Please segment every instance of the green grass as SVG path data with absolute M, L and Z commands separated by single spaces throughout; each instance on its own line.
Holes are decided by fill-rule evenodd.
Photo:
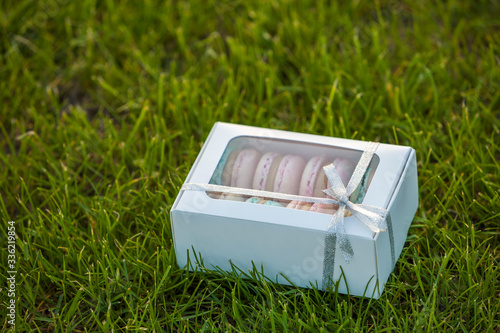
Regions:
M 500 3 L 496 1 L 344 1 L 332 4 L 328 1 L 142 1 L 49 0 L 45 1 L 9 0 L 0 2 L 0 146 L 1 282 L 0 301 L 6 307 L 7 221 L 16 220 L 17 244 L 17 330 L 70 332 L 113 331 L 312 331 L 423 331 L 492 332 L 500 330 L 500 184 Z M 189 272 L 176 264 L 168 211 L 215 120 L 294 131 L 413 146 L 417 152 L 420 192 L 420 205 L 401 256 L 379 301 L 327 292 L 276 285 L 259 278 L 258 271 L 242 273 L 256 277 L 254 281 L 243 279 L 240 271 L 221 275 L 211 271 Z M 2 330 L 10 327 L 5 319 L 0 324 Z

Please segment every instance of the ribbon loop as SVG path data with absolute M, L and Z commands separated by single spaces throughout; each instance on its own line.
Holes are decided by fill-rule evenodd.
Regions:
M 363 152 L 358 163 L 357 164 L 349 182 L 347 186 L 346 190 L 349 196 L 354 192 L 359 185 L 372 159 L 374 153 L 378 147 L 379 143 L 373 142 L 369 142 L 367 147 Z

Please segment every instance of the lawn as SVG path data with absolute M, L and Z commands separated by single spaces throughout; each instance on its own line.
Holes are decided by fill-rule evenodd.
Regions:
M 0 239 L 1 243 L 0 302 L 6 308 L 13 299 L 16 305 L 16 326 L 2 316 L 0 331 L 15 327 L 18 332 L 168 331 L 172 332 L 249 331 L 310 332 L 361 331 L 500 332 L 500 148 L 500 1 L 288 1 L 183 1 L 9 0 L 0 2 Z M 176 265 L 169 210 L 215 120 L 285 130 L 411 146 L 417 152 L 420 203 L 402 253 L 380 299 L 361 298 L 335 293 L 277 285 L 263 279 L 243 279 L 249 272 L 218 273 L 210 270 L 189 271 Z M 8 234 L 15 229 L 15 285 L 9 283 Z M 15 297 L 8 295 L 14 285 Z

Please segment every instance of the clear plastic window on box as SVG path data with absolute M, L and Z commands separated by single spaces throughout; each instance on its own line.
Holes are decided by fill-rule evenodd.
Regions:
M 240 136 L 234 138 L 228 143 L 210 180 L 211 184 L 290 194 L 312 197 L 327 198 L 323 190 L 330 186 L 327 178 L 323 170 L 324 166 L 333 163 L 346 187 L 362 154 L 360 150 L 289 140 L 246 136 Z M 320 213 L 331 214 L 338 208 L 332 204 L 314 204 L 306 202 L 273 199 L 262 196 L 250 196 L 217 192 L 206 192 L 212 199 L 241 201 L 253 204 L 260 204 L 314 211 Z M 358 187 L 351 196 L 350 200 L 355 203 L 361 203 L 370 185 L 371 181 L 379 163 L 379 157 L 375 154 L 368 168 Z

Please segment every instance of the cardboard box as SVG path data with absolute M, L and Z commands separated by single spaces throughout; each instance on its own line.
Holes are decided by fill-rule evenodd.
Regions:
M 332 216 L 313 212 L 236 201 L 212 199 L 205 191 L 189 191 L 181 190 L 171 210 L 171 220 L 175 250 L 179 266 L 184 267 L 188 262 L 188 254 L 194 261 L 193 250 L 203 258 L 204 265 L 208 268 L 218 267 L 230 271 L 232 263 L 243 271 L 252 270 L 252 262 L 257 267 L 263 267 L 266 277 L 281 284 L 292 284 L 302 287 L 322 286 L 325 234 Z M 213 128 L 186 179 L 186 183 L 209 183 L 225 150 L 231 148 L 252 147 L 263 152 L 293 153 L 307 159 L 317 155 L 350 158 L 357 162 L 366 146 L 367 142 L 222 123 L 216 123 Z M 388 209 L 392 218 L 393 245 L 396 261 L 401 252 L 418 205 L 418 187 L 415 151 L 410 147 L 380 144 L 377 149 L 370 165 L 374 171 L 362 203 Z M 337 245 L 333 280 L 339 282 L 339 292 L 358 296 L 379 297 L 393 268 L 389 231 L 372 232 L 352 215 L 344 218 L 346 232 L 351 242 L 355 254 L 348 265 Z

